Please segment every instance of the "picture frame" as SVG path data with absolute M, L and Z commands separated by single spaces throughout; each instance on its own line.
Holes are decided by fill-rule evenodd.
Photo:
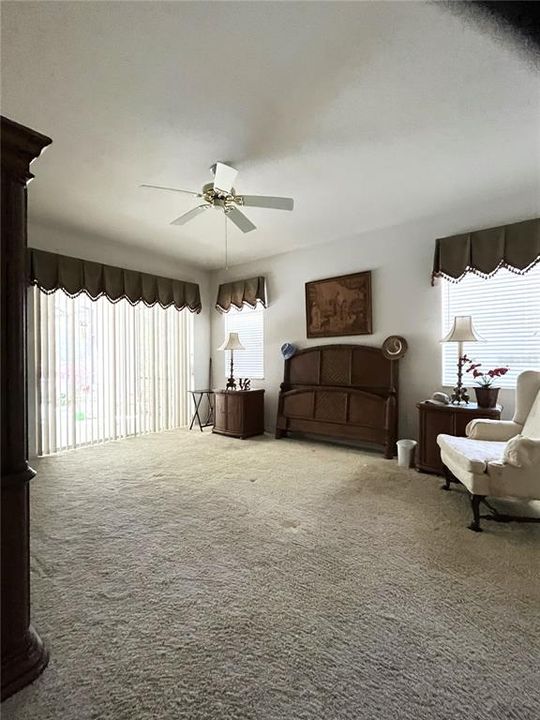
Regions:
M 306 330 L 307 338 L 335 337 L 343 336 L 372 334 L 372 308 L 371 285 L 371 271 L 366 271 L 312 281 L 305 283 L 306 321 Z

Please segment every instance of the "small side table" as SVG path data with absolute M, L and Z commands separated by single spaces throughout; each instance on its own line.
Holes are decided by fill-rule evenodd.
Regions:
M 195 390 L 189 391 L 193 399 L 195 410 L 189 428 L 191 431 L 196 419 L 202 433 L 204 427 L 213 426 L 214 410 L 214 403 L 213 401 L 214 391 L 205 389 L 206 390 Z M 207 397 L 208 405 L 206 417 L 204 423 L 201 421 L 200 412 L 199 412 L 202 401 L 204 397 Z
M 242 439 L 264 433 L 264 390 L 260 389 L 246 391 L 238 390 L 234 391 L 220 390 L 215 390 L 215 424 L 212 432 Z
M 464 437 L 466 425 L 472 420 L 478 418 L 499 420 L 502 408 L 499 404 L 494 408 L 481 408 L 475 403 L 470 403 L 466 405 L 440 405 L 425 401 L 417 404 L 419 415 L 419 445 L 416 464 L 419 471 L 443 475 L 444 471 L 440 456 L 440 450 L 436 440 L 439 434 L 445 434 Z

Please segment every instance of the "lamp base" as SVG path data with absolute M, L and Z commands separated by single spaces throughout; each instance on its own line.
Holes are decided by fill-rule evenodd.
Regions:
M 459 404 L 462 402 L 468 405 L 469 399 L 469 395 L 466 388 L 462 386 L 463 366 L 466 361 L 466 357 L 463 352 L 462 342 L 459 342 L 458 351 L 458 361 L 457 366 L 458 370 L 457 377 L 457 383 L 451 396 L 451 404 Z
M 468 404 L 470 399 L 467 389 L 463 386 L 457 385 L 454 389 L 451 398 L 451 404 L 462 404 L 460 403 Z
M 236 390 L 236 383 L 234 378 L 233 359 L 233 350 L 231 350 L 230 363 L 230 375 L 227 381 L 226 388 L 226 390 Z

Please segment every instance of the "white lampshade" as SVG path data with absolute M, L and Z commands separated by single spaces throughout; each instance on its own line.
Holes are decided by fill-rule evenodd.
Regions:
M 236 332 L 228 332 L 224 342 L 217 350 L 245 350 L 244 346 L 242 345 Z
M 471 316 L 455 316 L 452 330 L 439 342 L 475 342 L 484 340 L 476 331 L 473 325 Z

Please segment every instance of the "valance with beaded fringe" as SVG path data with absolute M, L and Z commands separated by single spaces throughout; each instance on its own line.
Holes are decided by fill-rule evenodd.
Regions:
M 437 239 L 436 244 L 432 277 L 432 285 L 435 277 L 440 276 L 454 282 L 460 281 L 467 273 L 471 272 L 486 278 L 491 276 L 502 267 L 518 274 L 524 274 L 540 261 L 540 219 L 533 219 L 508 225 Z
M 75 297 L 84 292 L 93 300 L 105 295 L 112 303 L 126 298 L 133 306 L 141 301 L 150 307 L 157 303 L 164 308 L 172 306 L 179 310 L 186 308 L 198 314 L 201 310 L 200 290 L 198 284 L 116 267 L 48 252 L 37 249 L 28 248 L 28 282 L 49 294 L 61 288 L 68 296 Z
M 221 284 L 218 289 L 218 294 L 216 302 L 216 309 L 223 313 L 228 312 L 233 305 L 240 311 L 245 304 L 255 308 L 259 301 L 266 308 L 266 301 L 265 278 L 262 276 L 247 279 Z

